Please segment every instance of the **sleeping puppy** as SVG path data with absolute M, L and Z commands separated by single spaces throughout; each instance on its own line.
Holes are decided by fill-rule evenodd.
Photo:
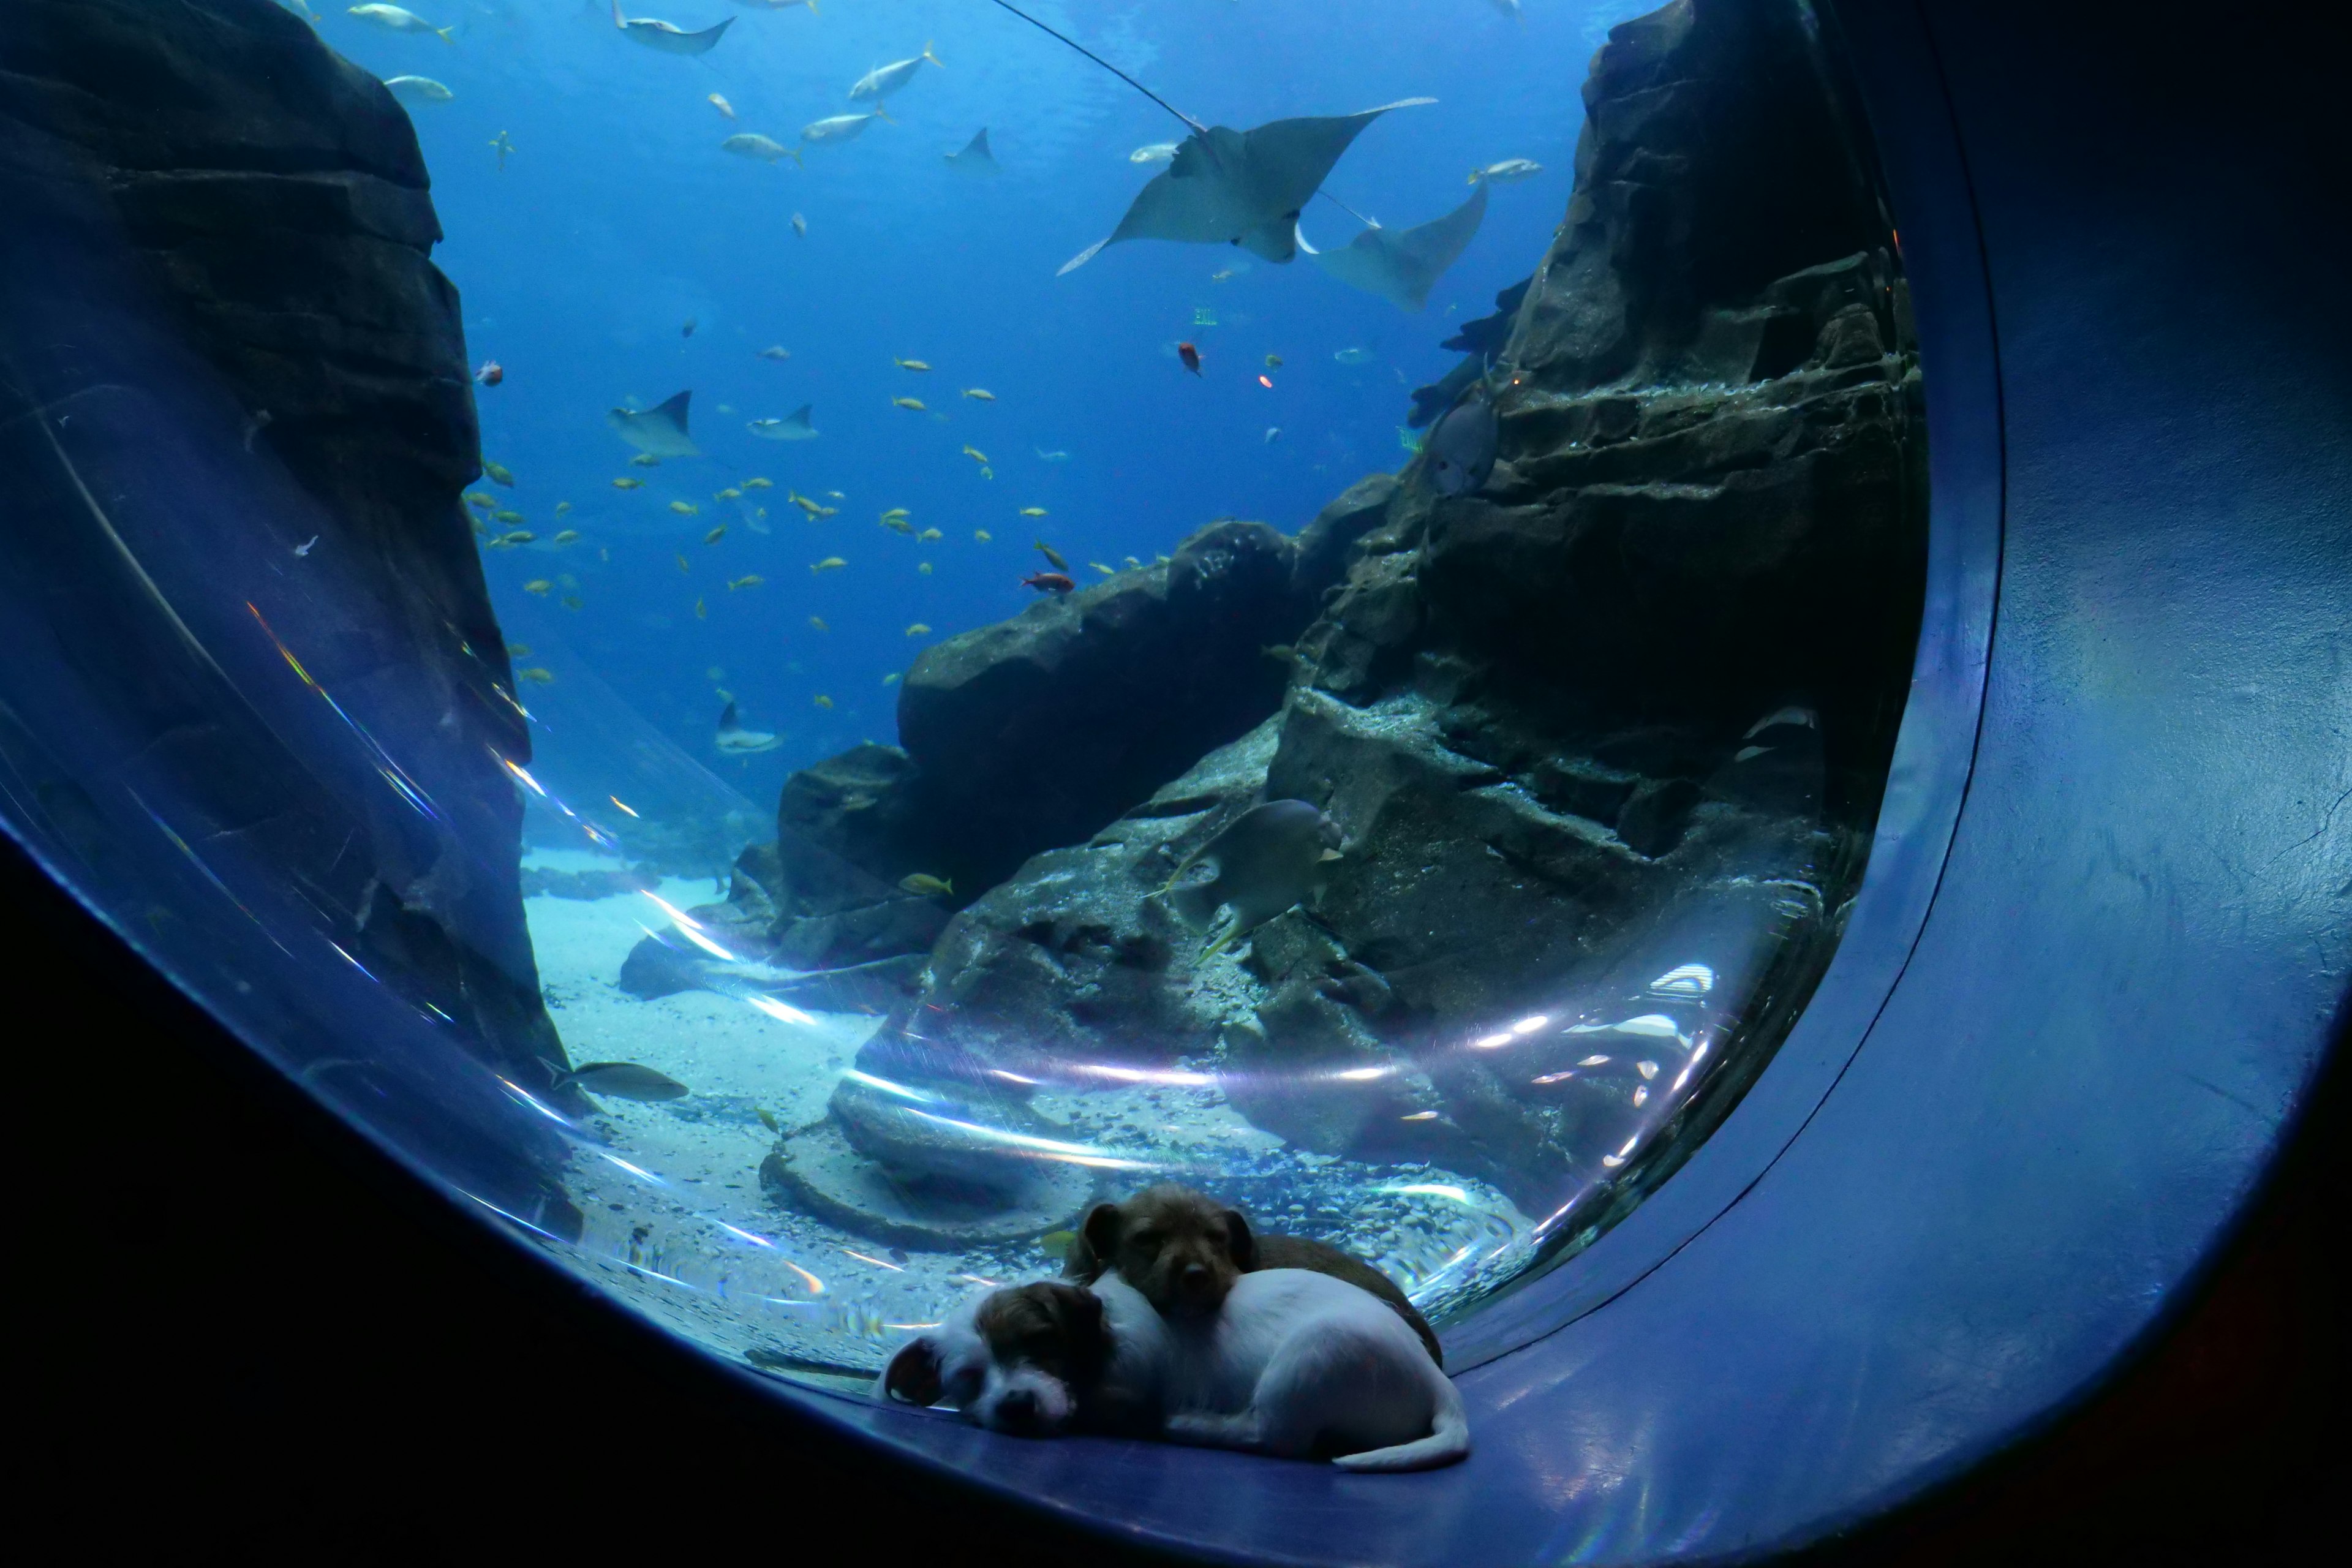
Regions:
M 1171 1351 L 1161 1394 L 1170 1412 L 1164 1433 L 1171 1439 L 1297 1458 L 1329 1457 L 1340 1468 L 1362 1471 L 1411 1471 L 1457 1462 L 1470 1450 L 1465 1414 L 1458 1393 L 1399 1316 L 1370 1293 L 1327 1274 L 1297 1268 L 1264 1268 L 1237 1277 L 1214 1317 L 1171 1325 Z
M 1110 1269 L 1171 1321 L 1212 1315 L 1243 1275 L 1260 1269 L 1304 1269 L 1342 1279 L 1386 1303 L 1417 1335 L 1433 1362 L 1443 1366 L 1442 1350 L 1431 1327 L 1393 1281 L 1351 1254 L 1315 1240 L 1273 1234 L 1255 1236 L 1243 1214 L 1171 1183 L 1150 1187 L 1119 1205 L 1099 1204 L 1087 1214 L 1067 1258 L 1065 1275 L 1091 1283 Z
M 985 1428 L 1013 1435 L 1042 1436 L 1079 1430 L 1150 1436 L 1159 1435 L 1164 1415 L 1164 1379 L 1174 1354 L 1164 1322 L 1139 1293 L 1113 1276 L 1091 1289 L 1055 1280 L 1001 1289 L 968 1303 L 941 1326 L 900 1347 L 877 1380 L 876 1396 L 926 1406 L 945 1404 L 960 1409 Z
M 1307 1458 L 1328 1457 L 1341 1468 L 1368 1471 L 1415 1470 L 1454 1462 L 1469 1450 L 1466 1421 L 1459 1395 L 1399 1316 L 1370 1295 L 1328 1275 L 1299 1269 L 1266 1269 L 1240 1276 L 1214 1314 L 1166 1324 L 1134 1289 L 1109 1273 L 1089 1289 L 1058 1281 L 1003 1289 L 964 1308 L 951 1321 L 901 1348 L 878 1380 L 878 1395 L 921 1405 L 950 1403 L 988 1429 L 1027 1436 L 1103 1430 Z

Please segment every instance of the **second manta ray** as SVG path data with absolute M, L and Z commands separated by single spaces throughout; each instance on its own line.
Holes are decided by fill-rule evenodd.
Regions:
M 744 728 L 740 721 L 737 704 L 730 700 L 725 706 L 718 722 L 715 736 L 716 749 L 727 756 L 746 756 L 776 750 L 782 742 L 778 734 Z
M 1478 230 L 1487 206 L 1487 185 L 1482 181 L 1465 203 L 1445 216 L 1414 227 L 1396 231 L 1375 226 L 1357 235 L 1349 246 L 1319 252 L 1299 234 L 1297 244 L 1326 271 L 1344 283 L 1377 295 L 1411 312 L 1423 310 L 1433 285 L 1459 257 Z
M 685 55 L 702 55 L 713 48 L 735 19 L 728 18 L 712 27 L 691 33 L 667 21 L 650 17 L 630 18 L 624 16 L 619 0 L 613 0 L 612 10 L 614 26 L 625 32 L 633 41 L 659 51 Z
M 1113 233 L 1063 265 L 1063 275 L 1081 267 L 1108 244 L 1139 238 L 1238 245 L 1272 262 L 1286 263 L 1297 254 L 1297 222 L 1301 210 L 1358 135 L 1376 118 L 1394 109 L 1434 103 L 1431 98 L 1418 96 L 1349 115 L 1277 120 L 1245 132 L 1220 126 L 1201 129 L 1179 145 L 1167 168 L 1145 184 Z
M 655 458 L 700 457 L 689 436 L 687 424 L 691 390 L 681 392 L 652 409 L 641 411 L 617 407 L 608 411 L 607 421 L 627 443 Z

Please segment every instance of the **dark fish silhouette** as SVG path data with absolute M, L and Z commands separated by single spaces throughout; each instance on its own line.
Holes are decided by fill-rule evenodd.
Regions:
M 1312 895 L 1323 863 L 1336 857 L 1342 836 L 1340 826 L 1308 802 L 1293 799 L 1264 803 L 1248 810 L 1186 858 L 1162 890 L 1175 911 L 1195 929 L 1210 928 L 1221 908 L 1228 912 L 1228 921 L 1202 952 L 1202 958 L 1213 956 L 1242 936 Z M 1204 859 L 1214 863 L 1215 874 L 1207 880 L 1177 885 L 1192 867 Z

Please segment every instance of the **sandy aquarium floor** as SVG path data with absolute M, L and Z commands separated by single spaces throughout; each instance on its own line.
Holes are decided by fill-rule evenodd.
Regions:
M 667 920 L 652 899 L 635 894 L 590 900 L 535 896 L 525 904 L 549 1008 L 574 1063 L 626 1059 L 654 1068 L 689 1086 L 688 1098 L 653 1105 L 609 1099 L 586 1124 L 567 1180 L 587 1227 L 569 1263 L 677 1332 L 764 1369 L 836 1386 L 864 1385 L 898 1343 L 980 1289 L 1057 1274 L 1061 1258 L 1034 1241 L 950 1254 L 896 1248 L 780 1206 L 762 1191 L 758 1167 L 778 1141 L 761 1113 L 789 1131 L 821 1121 L 835 1082 L 880 1019 L 858 1014 L 765 1013 L 740 1000 L 698 992 L 642 1002 L 615 984 L 629 948 Z M 1036 1109 L 1082 1139 L 1149 1152 L 1169 1173 L 1240 1202 L 1263 1228 L 1318 1236 L 1375 1261 L 1436 1317 L 1517 1270 L 1530 1222 L 1491 1187 L 1430 1166 L 1372 1166 L 1297 1152 L 1244 1121 L 1213 1088 L 1138 1087 L 1037 1099 Z M 525 864 L 569 871 L 622 869 L 621 863 L 579 850 L 537 850 Z M 720 897 L 711 882 L 671 880 L 657 889 L 658 899 L 680 910 Z M 1104 1195 L 1115 1197 L 1158 1176 L 1121 1172 Z

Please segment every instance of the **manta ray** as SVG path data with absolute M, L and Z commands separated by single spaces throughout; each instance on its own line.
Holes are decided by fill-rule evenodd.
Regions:
M 690 33 L 669 22 L 651 17 L 629 18 L 624 16 L 619 0 L 612 0 L 613 23 L 634 41 L 660 51 L 684 55 L 700 55 L 709 51 L 735 20 L 731 16 L 710 28 Z
M 1273 263 L 1287 263 L 1297 253 L 1297 222 L 1301 210 L 1352 142 L 1374 119 L 1394 109 L 1434 103 L 1434 99 L 1416 96 L 1350 115 L 1280 119 L 1244 132 L 1218 125 L 1197 130 L 1179 145 L 1167 168 L 1145 184 L 1113 233 L 1061 267 L 1064 275 L 1083 265 L 1108 244 L 1138 238 L 1237 245 Z
M 688 436 L 688 418 L 691 391 L 682 391 L 652 409 L 640 411 L 616 407 L 608 412 L 607 420 L 626 443 L 656 458 L 682 458 L 701 456 Z
M 1359 235 L 1345 247 L 1318 252 L 1299 232 L 1297 246 L 1338 280 L 1382 298 L 1411 312 L 1423 310 L 1430 289 L 1462 253 L 1475 234 L 1486 214 L 1487 184 L 1481 181 L 1466 202 L 1444 216 L 1412 228 L 1393 231 L 1375 225 Z
M 987 128 L 982 126 L 961 152 L 944 154 L 944 160 L 950 167 L 961 174 L 982 176 L 992 175 L 1000 170 L 989 144 Z

